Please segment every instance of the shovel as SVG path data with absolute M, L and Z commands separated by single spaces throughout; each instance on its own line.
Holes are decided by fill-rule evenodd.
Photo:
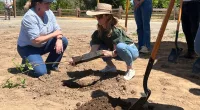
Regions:
M 177 41 L 178 41 L 179 28 L 181 19 L 182 9 L 183 0 L 180 0 L 180 5 L 178 18 L 176 31 L 175 44 L 175 48 L 172 48 L 170 55 L 168 57 L 168 61 L 174 63 L 176 63 L 178 58 L 181 53 L 183 49 L 178 47 Z
M 129 109 L 130 110 L 141 110 L 143 106 L 147 101 L 149 97 L 151 94 L 151 90 L 147 88 L 149 87 L 147 87 L 148 78 L 150 74 L 151 70 L 153 66 L 154 61 L 156 57 L 156 55 L 158 51 L 162 38 L 168 22 L 170 15 L 174 5 L 175 0 L 170 0 L 169 6 L 166 13 L 165 17 L 163 21 L 159 32 L 158 35 L 156 42 L 154 46 L 150 57 L 149 60 L 145 73 L 143 81 L 144 94 L 135 104 L 130 106 Z

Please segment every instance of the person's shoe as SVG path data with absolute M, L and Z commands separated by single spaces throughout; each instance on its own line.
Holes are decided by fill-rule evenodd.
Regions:
M 142 46 L 140 50 L 138 51 L 141 53 L 142 53 L 146 54 L 150 52 L 146 46 Z
M 187 52 L 187 53 L 182 56 L 189 59 L 193 59 L 198 55 L 194 52 Z
M 129 80 L 133 78 L 135 75 L 135 70 L 131 69 L 129 69 L 125 75 L 124 78 L 125 80 Z
M 57 68 L 59 67 L 54 67 L 56 68 L 49 68 L 47 69 L 48 73 L 50 71 L 60 72 L 61 71 Z
M 192 71 L 192 73 L 200 74 L 200 58 L 199 58 L 194 62 L 193 66 Z
M 110 72 L 117 72 L 117 70 L 115 66 L 108 66 L 108 65 L 103 69 L 99 71 L 103 73 Z

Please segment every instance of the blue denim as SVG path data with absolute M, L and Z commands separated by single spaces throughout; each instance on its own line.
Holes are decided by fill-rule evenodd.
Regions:
M 29 75 L 34 77 L 38 77 L 43 75 L 47 73 L 47 69 L 51 69 L 58 68 L 59 63 L 56 62 L 60 62 L 63 55 L 63 53 L 59 54 L 57 54 L 55 48 L 54 50 L 55 44 L 57 39 L 55 38 L 51 38 L 53 39 L 48 40 L 46 44 L 42 47 L 34 47 L 29 45 L 27 46 L 22 46 L 24 47 L 17 46 L 17 50 L 19 54 L 22 58 L 22 62 L 23 64 L 25 60 L 28 60 L 30 64 L 31 63 L 34 70 Z M 49 54 L 45 62 L 47 63 L 50 62 L 55 62 L 57 63 L 49 64 L 45 64 L 43 60 L 41 55 L 48 53 L 49 51 Z M 63 44 L 63 51 L 67 48 L 68 42 L 67 38 L 65 37 L 62 38 Z
M 128 45 L 124 43 L 118 43 L 116 46 L 117 55 L 118 56 L 114 57 L 113 58 L 120 61 L 125 61 L 125 62 L 127 66 L 131 66 L 133 61 L 137 59 L 136 58 L 140 55 L 139 54 L 137 47 L 136 48 L 135 44 Z M 99 50 L 108 50 L 108 48 L 103 44 L 101 44 Z M 101 58 L 104 60 L 102 61 L 106 61 L 105 62 L 112 59 L 112 57 L 106 57 Z
M 135 19 L 137 27 L 138 41 L 139 51 L 141 48 L 141 46 L 146 46 L 150 51 L 151 46 L 150 45 L 150 23 L 152 12 L 152 0 L 144 0 L 144 1 L 134 12 Z
M 197 34 L 194 41 L 194 49 L 197 54 L 198 54 L 199 57 L 200 55 L 200 47 L 199 49 L 200 45 L 200 28 L 199 26 L 197 33 Z

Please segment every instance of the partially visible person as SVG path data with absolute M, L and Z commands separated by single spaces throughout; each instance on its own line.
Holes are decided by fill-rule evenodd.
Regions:
M 7 20 L 7 16 L 10 21 L 11 12 L 13 3 L 13 0 L 4 0 L 4 4 L 5 12 L 5 20 Z
M 152 0 L 135 0 L 133 1 L 134 5 L 134 14 L 137 27 L 138 41 L 138 48 L 140 53 L 145 53 L 143 54 L 149 53 L 151 49 L 151 45 L 150 42 L 151 36 L 150 23 L 152 12 Z
M 117 27 L 118 21 L 113 15 L 111 12 L 112 10 L 112 6 L 109 4 L 102 3 L 98 3 L 96 11 L 87 11 L 86 14 L 88 15 L 95 16 L 98 22 L 97 26 L 97 30 L 93 32 L 91 43 L 91 48 L 90 52 L 94 52 L 98 50 L 103 50 L 103 59 L 106 63 L 107 64 L 104 69 L 100 70 L 102 72 L 116 72 L 117 70 L 115 65 L 113 64 L 112 59 L 120 60 L 125 62 L 126 64 L 127 69 L 126 73 L 124 77 L 127 80 L 129 80 L 133 78 L 135 74 L 135 71 L 132 66 L 133 63 L 139 55 L 138 49 L 137 48 L 132 40 L 126 35 L 125 31 Z M 69 63 L 73 64 L 73 58 L 72 61 Z
M 31 0 L 28 0 L 24 6 L 24 11 L 27 12 L 29 8 L 29 7 L 31 4 Z
M 186 58 L 192 59 L 195 58 L 196 55 L 194 49 L 194 40 L 197 33 L 198 27 L 199 27 L 200 17 L 200 0 L 183 0 L 182 13 L 182 24 L 183 32 L 184 32 L 187 44 L 187 51 L 184 55 L 185 59 Z
M 23 64 L 27 60 L 31 63 L 34 70 L 29 74 L 30 76 L 37 77 L 41 76 L 45 74 L 50 70 L 59 71 L 58 67 L 59 63 L 61 60 L 64 52 L 68 44 L 68 41 L 66 37 L 64 37 L 59 26 L 56 21 L 56 19 L 53 13 L 50 9 L 50 4 L 55 0 L 32 0 L 31 3 L 30 8 L 26 13 L 23 18 L 21 24 L 21 28 L 17 44 L 17 50 L 19 54 L 22 58 L 22 62 Z M 42 56 L 40 56 L 47 53 L 49 53 L 49 54 L 45 62 L 44 63 Z
M 194 49 L 198 56 L 200 57 L 200 28 L 199 26 L 196 37 L 194 41 Z
M 199 26 L 197 33 L 197 34 L 194 41 L 194 49 L 198 56 L 197 60 L 193 63 L 193 68 L 192 72 L 194 73 L 198 73 L 199 75 L 200 71 L 200 47 L 199 49 L 200 45 L 200 28 Z

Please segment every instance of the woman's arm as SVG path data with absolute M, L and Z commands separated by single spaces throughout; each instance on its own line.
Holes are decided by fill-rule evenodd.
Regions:
M 56 38 L 60 37 L 58 36 L 62 37 L 62 32 L 60 30 L 56 30 L 56 31 L 50 34 L 44 36 L 40 36 L 32 40 L 32 43 L 37 45 L 47 41 L 52 38 L 54 37 L 58 37 Z
M 92 45 L 91 48 L 90 52 L 94 52 L 98 50 L 100 46 L 101 45 Z

